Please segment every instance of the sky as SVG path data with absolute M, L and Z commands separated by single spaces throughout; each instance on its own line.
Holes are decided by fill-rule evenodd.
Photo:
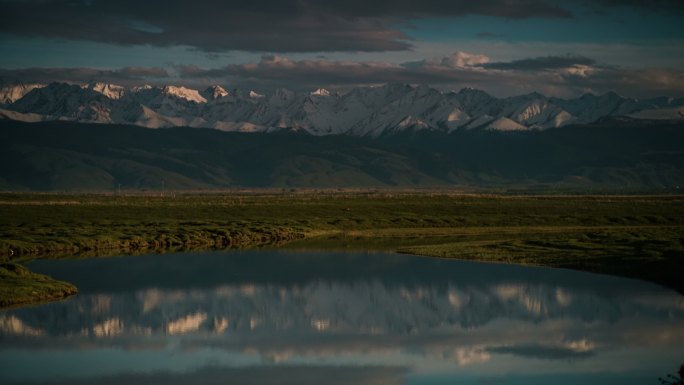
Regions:
M 613 91 L 627 97 L 684 96 L 684 0 L 419 0 L 165 0 L 0 0 L 0 80 L 5 83 L 62 81 L 79 83 L 103 81 L 124 85 L 155 84 L 185 85 L 197 88 L 217 84 L 230 88 L 254 89 L 263 92 L 282 87 L 297 90 L 311 90 L 321 87 L 342 91 L 353 87 L 392 83 L 426 84 L 441 89 L 480 88 L 496 96 L 518 95 L 537 91 L 550 96 L 573 97 L 589 92 L 597 94 Z

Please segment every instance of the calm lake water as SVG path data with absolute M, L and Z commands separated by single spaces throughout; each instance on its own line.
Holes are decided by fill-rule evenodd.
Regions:
M 251 251 L 190 253 L 59 261 L 36 261 L 29 268 L 77 284 L 82 294 L 62 302 L 0 312 L 0 384 L 28 383 L 57 384 L 460 384 L 658 384 L 658 377 L 675 372 L 684 361 L 684 296 L 646 282 L 570 271 L 453 261 L 389 254 Z

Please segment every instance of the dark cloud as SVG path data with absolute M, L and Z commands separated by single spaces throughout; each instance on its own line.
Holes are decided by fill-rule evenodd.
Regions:
M 579 350 L 561 346 L 526 345 L 521 346 L 512 346 L 491 348 L 487 349 L 488 352 L 495 353 L 511 354 L 522 357 L 553 360 L 564 359 L 570 359 L 587 358 L 596 354 L 593 350 Z
M 293 60 L 280 55 L 265 55 L 256 63 L 232 64 L 221 67 L 205 69 L 194 65 L 180 65 L 172 69 L 132 67 L 113 70 L 82 68 L 36 68 L 13 70 L 0 70 L 0 77 L 5 83 L 18 82 L 35 82 L 48 83 L 54 81 L 78 83 L 101 81 L 130 85 L 145 83 L 156 84 L 175 84 L 201 88 L 215 83 L 231 87 L 267 91 L 282 87 L 300 91 L 306 91 L 322 87 L 343 91 L 353 87 L 392 83 L 427 84 L 443 90 L 458 89 L 467 86 L 483 89 L 497 96 L 508 96 L 538 91 L 550 96 L 575 96 L 588 92 L 601 94 L 610 91 L 637 98 L 661 96 L 684 96 L 684 71 L 664 68 L 628 68 L 600 66 L 592 58 L 573 56 L 531 58 L 508 62 L 489 63 L 486 55 L 457 52 L 445 57 L 398 64 L 387 62 L 337 61 L 326 59 Z
M 443 89 L 456 89 L 466 86 L 480 88 L 499 96 L 514 95 L 536 91 L 552 96 L 574 96 L 588 92 L 603 93 L 611 91 L 638 98 L 664 95 L 681 96 L 684 85 L 684 77 L 681 71 L 670 69 L 636 69 L 598 66 L 592 58 L 573 56 L 565 56 L 524 59 L 505 63 L 487 63 L 488 59 L 485 55 L 458 52 L 447 57 L 400 64 L 377 62 L 332 61 L 323 59 L 295 61 L 283 56 L 264 56 L 258 63 L 236 64 L 214 69 L 203 69 L 196 66 L 177 67 L 178 76 L 186 82 L 197 82 L 204 85 L 217 82 L 241 88 L 246 87 L 266 90 L 282 87 L 298 90 L 311 90 L 322 86 L 331 88 L 346 89 L 356 86 L 389 83 L 428 84 Z
M 317 2 L 321 8 L 327 9 L 332 12 L 358 16 L 373 16 L 377 17 L 391 15 L 407 17 L 444 16 L 444 15 L 459 16 L 474 14 L 516 19 L 539 17 L 555 18 L 560 17 L 572 17 L 571 13 L 552 1 L 544 0 L 482 0 L 478 1 L 460 0 L 424 0 L 420 1 L 408 0 L 381 0 L 377 1 L 359 0 L 330 0 Z
M 594 6 L 598 5 L 603 6 L 625 6 L 645 9 L 660 10 L 682 12 L 684 11 L 684 2 L 680 0 L 592 0 L 589 4 Z
M 33 68 L 6 70 L 0 68 L 0 79 L 4 79 L 7 82 L 37 82 L 41 83 L 60 82 L 76 83 L 101 82 L 111 82 L 124 84 L 136 84 L 142 81 L 165 79 L 171 76 L 166 69 L 158 67 L 125 67 L 119 69 L 109 70 L 86 68 Z
M 133 79 L 150 78 L 164 78 L 170 76 L 166 69 L 159 67 L 125 67 L 119 70 L 107 71 L 111 73 L 119 75 L 122 77 Z
M 127 0 L 108 1 L 100 0 L 79 1 L 65 0 L 24 1 L 4 1 L 0 3 L 0 31 L 23 36 L 39 36 L 94 41 L 126 45 L 145 44 L 160 46 L 185 45 L 208 51 L 237 50 L 251 50 L 281 52 L 332 51 L 369 51 L 402 50 L 409 47 L 404 34 L 388 26 L 388 21 L 369 17 L 341 16 L 316 6 L 314 2 L 295 0 L 222 1 L 217 0 L 195 1 L 169 0 L 162 3 Z
M 195 66 L 176 67 L 180 77 L 186 79 L 206 79 L 210 82 L 217 79 L 228 79 L 238 84 L 248 83 L 263 88 L 274 88 L 283 87 L 295 89 L 308 89 L 322 86 L 331 87 L 338 87 L 390 83 L 441 83 L 446 82 L 450 84 L 472 80 L 477 75 L 467 71 L 430 62 L 408 63 L 401 65 L 385 62 L 332 61 L 323 59 L 294 61 L 283 56 L 263 56 L 258 63 L 252 63 L 226 66 L 222 68 L 204 70 Z
M 239 384 L 247 385 L 254 384 L 281 384 L 285 385 L 292 384 L 325 384 L 336 385 L 341 384 L 377 385 L 381 384 L 394 385 L 404 384 L 404 376 L 408 373 L 407 369 L 399 367 L 366 366 L 362 367 L 353 366 L 258 366 L 238 368 L 206 367 L 194 371 L 178 373 L 168 372 L 139 373 L 123 374 L 76 380 L 77 379 L 47 381 L 41 380 L 40 384 L 60 385 L 99 384 L 103 385 L 126 384 L 132 385 L 143 384 L 166 384 L 170 385 L 181 384 L 206 384 L 210 385 Z
M 564 56 L 553 56 L 529 58 L 507 62 L 497 62 L 480 64 L 481 66 L 488 69 L 505 70 L 530 71 L 538 71 L 562 69 L 580 65 L 585 66 L 595 65 L 596 61 L 590 58 L 579 56 L 568 55 Z
M 198 0 L 190 2 L 182 0 L 169 0 L 162 3 L 131 0 L 62 0 L 22 1 L 0 0 L 0 32 L 22 36 L 58 38 L 94 41 L 126 45 L 147 44 L 157 46 L 185 45 L 208 51 L 239 50 L 279 52 L 344 51 L 383 51 L 404 50 L 410 48 L 407 36 L 395 27 L 400 23 L 421 17 L 477 14 L 518 19 L 536 17 L 553 18 L 570 16 L 569 12 L 545 0 L 487 0 L 474 2 L 469 0 L 426 0 L 422 1 L 396 0 L 364 1 L 358 0 L 265 0 L 243 1 Z
M 601 10 L 616 6 L 629 6 L 648 9 L 680 12 L 684 10 L 684 2 L 677 0 L 600 0 L 596 2 L 548 0 L 421 0 L 256 0 L 250 1 L 222 0 L 168 0 L 162 3 L 158 2 L 130 0 L 30 0 L 26 1 L 0 0 L 0 32 L 27 37 L 43 37 L 102 42 L 125 45 L 188 46 L 209 52 L 232 50 L 279 52 L 380 51 L 406 50 L 411 48 L 410 38 L 397 27 L 420 18 L 473 15 L 483 15 L 511 19 L 544 18 L 567 18 L 575 16 L 568 10 L 573 2 Z M 479 38 L 501 37 L 496 34 L 481 32 Z
M 679 97 L 684 96 L 684 71 L 672 69 L 656 68 L 603 68 L 585 73 L 567 73 L 562 76 L 554 76 L 557 86 L 598 93 L 604 93 L 610 91 L 614 91 L 622 95 L 638 98 L 662 96 L 674 96 Z

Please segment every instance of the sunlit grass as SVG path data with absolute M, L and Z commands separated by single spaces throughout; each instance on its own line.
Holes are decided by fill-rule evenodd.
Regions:
M 13 263 L 0 263 L 0 307 L 4 307 L 63 299 L 78 292 L 77 288 L 73 285 L 69 283 L 55 280 L 47 276 L 31 272 L 23 266 Z
M 283 193 L 268 194 L 195 194 L 118 196 L 114 195 L 0 194 L 0 255 L 3 259 L 17 261 L 39 257 L 87 257 L 125 253 L 136 254 L 150 252 L 233 247 L 238 248 L 275 245 L 291 248 L 369 250 L 387 250 L 441 257 L 571 268 L 644 278 L 682 290 L 677 274 L 684 266 L 684 196 L 521 196 L 465 195 L 438 193 Z

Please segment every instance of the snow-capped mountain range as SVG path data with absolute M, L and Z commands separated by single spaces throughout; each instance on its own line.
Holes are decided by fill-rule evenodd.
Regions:
M 81 85 L 52 83 L 48 84 L 20 84 L 0 88 L 0 118 L 32 122 L 58 120 L 112 124 L 131 124 L 151 128 L 182 126 L 213 128 L 226 131 L 253 132 L 268 132 L 284 130 L 304 131 L 313 135 L 328 135 L 341 134 L 376 137 L 408 130 L 431 130 L 445 132 L 476 129 L 507 131 L 518 130 L 542 130 L 572 124 L 587 124 L 606 117 L 627 117 L 635 119 L 684 119 L 684 98 L 677 99 L 664 97 L 642 100 L 622 97 L 613 92 L 600 95 L 587 94 L 573 99 L 550 98 L 537 93 L 505 98 L 496 98 L 480 90 L 465 88 L 458 91 L 442 92 L 424 85 L 389 84 L 384 86 L 356 88 L 344 94 L 331 92 L 322 88 L 306 93 L 280 89 L 268 94 L 260 94 L 254 91 L 227 90 L 217 85 L 201 91 L 179 86 L 140 86 L 128 88 L 112 84 L 96 83 Z

